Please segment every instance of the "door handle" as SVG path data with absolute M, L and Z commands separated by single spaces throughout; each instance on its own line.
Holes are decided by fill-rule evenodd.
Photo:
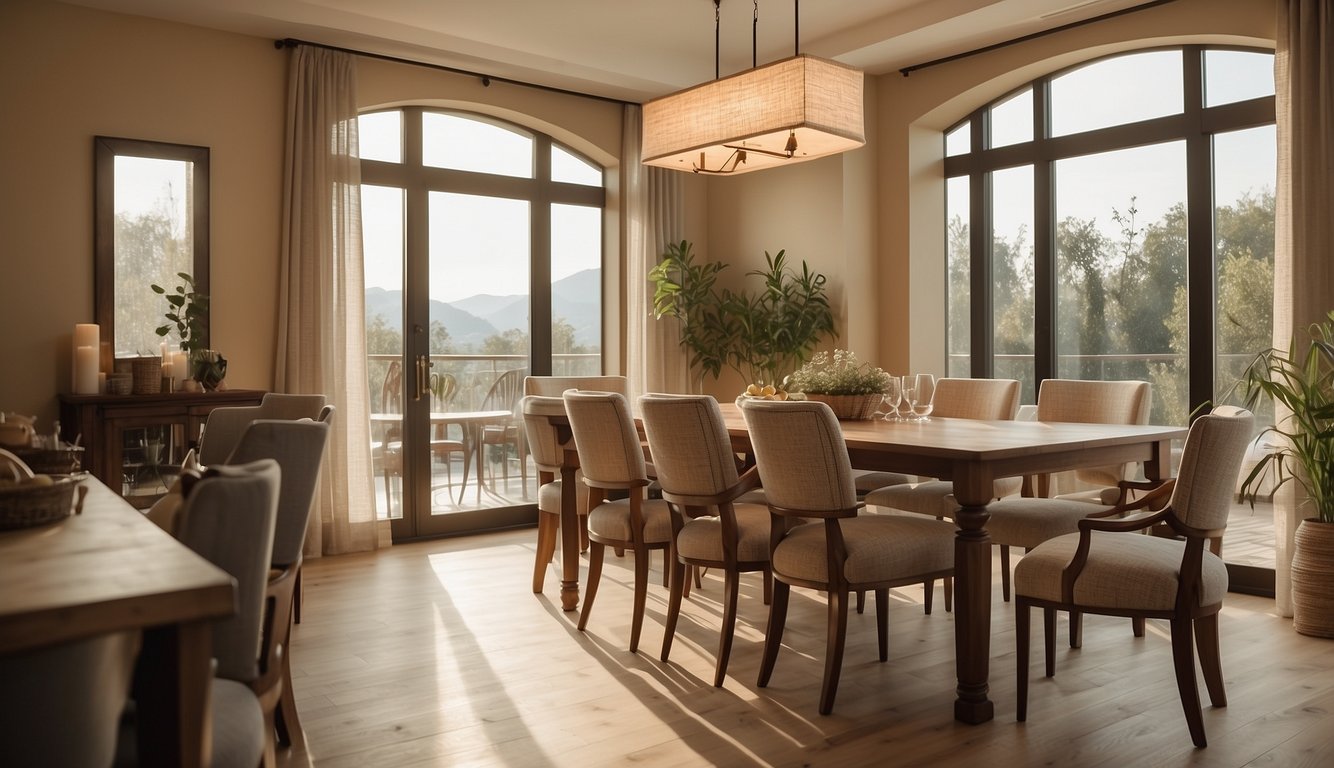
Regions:
M 418 355 L 416 362 L 416 379 L 414 397 L 414 401 L 420 401 L 429 387 L 429 372 L 430 363 L 427 355 Z

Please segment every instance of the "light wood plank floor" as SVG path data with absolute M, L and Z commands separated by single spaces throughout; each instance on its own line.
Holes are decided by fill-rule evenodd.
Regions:
M 587 633 L 559 608 L 557 567 L 550 568 L 543 595 L 529 590 L 535 532 L 528 530 L 402 545 L 376 553 L 307 561 L 304 621 L 293 630 L 294 689 L 308 740 L 307 752 L 280 754 L 280 764 L 330 766 L 693 766 L 1008 765 L 1325 766 L 1334 764 L 1334 644 L 1297 635 L 1266 599 L 1229 594 L 1222 619 L 1223 657 L 1230 706 L 1204 709 L 1209 748 L 1193 750 L 1175 689 L 1166 625 L 1152 622 L 1144 639 L 1133 638 L 1128 621 L 1088 616 L 1083 650 L 1059 647 L 1056 678 L 1041 678 L 1040 621 L 1035 617 L 1029 721 L 1016 724 L 1013 607 L 994 594 L 991 689 L 997 717 L 978 727 L 953 722 L 954 617 L 943 612 L 938 584 L 935 615 L 923 616 L 921 587 L 892 592 L 890 660 L 877 663 L 873 610 L 850 618 L 850 636 L 833 716 L 816 714 L 824 651 L 825 604 L 819 594 L 794 588 L 785 641 L 769 688 L 755 687 L 767 609 L 761 602 L 759 575 L 744 577 L 737 639 L 725 688 L 711 687 L 722 581 L 711 574 L 686 603 L 670 663 L 658 661 L 667 594 L 661 583 L 661 556 L 654 557 L 646 621 L 639 655 L 627 652 L 632 581 L 631 558 L 609 557 Z

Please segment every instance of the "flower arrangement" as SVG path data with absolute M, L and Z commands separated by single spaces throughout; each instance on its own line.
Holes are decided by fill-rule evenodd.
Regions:
M 821 351 L 785 379 L 783 389 L 792 392 L 844 395 L 882 394 L 889 387 L 890 375 L 880 368 L 861 361 L 849 350 L 837 349 L 832 352 Z

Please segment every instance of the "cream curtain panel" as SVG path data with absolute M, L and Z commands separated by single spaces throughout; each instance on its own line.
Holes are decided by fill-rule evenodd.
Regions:
M 667 244 L 684 238 L 684 202 L 680 172 L 645 166 L 641 162 L 642 109 L 638 104 L 624 107 L 621 162 L 621 187 L 625 192 L 625 215 L 622 221 L 622 240 L 625 244 L 627 285 L 627 380 L 632 403 L 644 392 L 686 393 L 692 390 L 686 354 L 679 345 L 679 337 L 674 320 L 656 321 L 652 315 L 653 289 L 647 278 L 648 273 L 657 263 Z
M 1334 305 L 1334 0 L 1279 0 L 1275 67 L 1277 155 L 1274 346 L 1286 350 L 1294 333 L 1304 333 L 1307 326 L 1321 319 Z M 1275 498 L 1276 566 L 1276 604 L 1282 615 L 1291 616 L 1291 569 L 1293 535 L 1300 520 L 1311 515 L 1296 497 L 1291 482 Z
M 372 497 L 367 381 L 365 369 L 364 304 L 355 58 L 347 53 L 300 45 L 292 53 L 289 74 L 276 373 L 276 390 L 294 393 L 322 393 L 337 409 L 306 542 L 307 557 L 375 549 L 379 541 Z

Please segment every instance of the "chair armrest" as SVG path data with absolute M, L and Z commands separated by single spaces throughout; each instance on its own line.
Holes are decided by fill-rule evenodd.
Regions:
M 1086 517 L 1078 521 L 1078 525 L 1081 536 L 1081 545 L 1093 531 L 1114 532 L 1131 532 L 1141 530 L 1160 522 L 1169 517 L 1169 511 L 1165 509 L 1147 514 L 1115 519 L 1108 519 L 1104 517 Z

